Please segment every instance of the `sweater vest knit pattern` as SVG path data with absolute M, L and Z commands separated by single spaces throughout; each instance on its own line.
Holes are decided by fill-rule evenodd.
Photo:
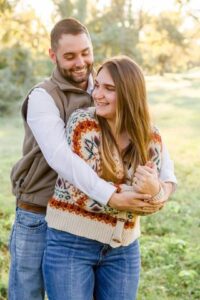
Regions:
M 107 206 L 102 205 L 95 200 L 91 199 L 64 179 L 58 176 L 55 187 L 54 194 L 48 203 L 46 219 L 49 227 L 68 232 L 80 236 L 96 240 L 102 243 L 109 244 L 113 247 L 116 247 L 128 245 L 140 236 L 140 230 L 139 217 L 130 212 L 122 212 Z M 99 148 L 101 131 L 97 120 L 95 117 L 95 108 L 89 108 L 87 109 L 80 109 L 74 112 L 69 119 L 66 130 L 67 140 L 69 145 L 73 151 L 88 163 L 99 176 L 101 175 L 101 162 Z M 158 172 L 160 171 L 161 161 L 161 150 L 162 152 L 161 138 L 157 129 L 153 128 L 152 136 L 152 140 L 149 146 L 151 160 L 157 165 Z M 121 173 L 121 164 L 120 159 L 115 152 L 114 159 L 116 166 L 116 172 L 120 179 Z M 130 181 L 133 176 L 134 171 L 125 166 L 128 176 L 126 184 L 130 185 Z

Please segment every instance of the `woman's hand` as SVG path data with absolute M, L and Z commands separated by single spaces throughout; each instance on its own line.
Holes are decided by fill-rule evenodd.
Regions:
M 118 210 L 123 211 L 130 211 L 136 214 L 137 215 L 146 215 L 154 213 L 161 209 L 164 205 L 164 203 L 160 202 L 156 203 L 146 202 L 151 199 L 151 195 L 138 193 L 133 191 L 134 192 L 128 191 L 123 191 L 125 192 L 118 193 L 114 193 L 110 199 L 108 203 L 109 206 Z
M 171 182 L 163 182 L 160 180 L 158 178 L 157 170 L 155 165 L 151 162 L 146 162 L 148 163 L 144 166 L 138 166 L 134 175 L 135 175 L 134 179 L 135 183 L 134 182 L 133 187 L 136 192 L 143 193 L 147 193 L 152 195 L 152 199 L 145 199 L 143 200 L 153 205 L 155 204 L 159 204 L 159 202 L 163 206 L 169 198 L 172 193 L 173 193 L 174 189 L 174 184 Z M 161 193 L 160 198 L 156 200 L 157 199 L 153 199 L 159 194 L 157 193 Z
M 144 166 L 139 165 L 137 168 L 135 174 L 134 172 L 133 186 L 135 191 L 139 193 L 148 194 L 150 194 L 152 197 L 159 193 L 160 188 L 160 184 L 156 167 L 152 162 L 146 162 L 148 163 Z

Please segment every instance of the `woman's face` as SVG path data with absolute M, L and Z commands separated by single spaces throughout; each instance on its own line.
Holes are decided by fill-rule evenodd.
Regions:
M 111 76 L 106 68 L 105 67 L 101 69 L 96 78 L 93 92 L 92 96 L 93 96 L 96 109 L 96 114 L 107 119 L 107 120 L 111 122 L 115 120 L 116 110 L 116 90 L 115 85 Z

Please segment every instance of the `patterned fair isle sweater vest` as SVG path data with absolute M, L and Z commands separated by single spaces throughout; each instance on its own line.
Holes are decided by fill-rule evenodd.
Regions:
M 140 236 L 140 228 L 139 217 L 130 212 L 121 212 L 108 206 L 104 206 L 94 200 L 89 198 L 71 184 L 58 176 L 53 197 L 48 203 L 46 219 L 49 227 L 59 230 L 65 231 L 73 234 L 91 239 L 116 247 L 128 245 Z M 66 132 L 68 143 L 72 150 L 82 158 L 100 175 L 101 173 L 101 163 L 99 150 L 100 136 L 100 128 L 95 117 L 95 112 L 94 108 L 75 111 L 69 119 Z M 149 148 L 151 159 L 157 166 L 158 172 L 160 171 L 161 159 L 161 138 L 157 130 L 153 128 L 152 140 Z M 120 168 L 121 164 L 119 159 L 115 153 L 114 159 L 116 163 L 116 173 L 120 175 Z M 127 169 L 128 178 L 126 183 L 130 185 L 130 181 L 133 176 L 133 170 Z

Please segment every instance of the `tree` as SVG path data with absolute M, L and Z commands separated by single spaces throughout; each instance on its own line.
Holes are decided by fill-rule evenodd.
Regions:
M 54 0 L 52 1 L 55 7 L 55 16 L 59 16 L 61 18 L 65 18 L 74 16 L 73 15 L 74 5 L 72 1 L 73 0 Z
M 149 16 L 149 22 L 143 27 L 141 36 L 140 37 L 140 41 L 139 48 L 141 52 L 143 60 L 143 66 L 151 72 L 158 72 L 162 75 L 166 72 L 177 71 L 187 66 L 184 62 L 187 55 L 188 44 L 183 33 L 181 31 L 181 27 L 183 23 L 183 20 L 181 16 L 178 12 L 165 12 L 160 14 L 157 16 Z
M 106 58 L 115 55 L 124 54 L 134 58 L 138 61 L 140 61 L 140 54 L 137 49 L 138 37 L 138 33 L 134 18 L 133 17 L 132 5 L 132 1 L 128 0 L 112 0 L 110 5 L 108 5 L 101 11 L 95 10 L 96 17 L 91 20 L 87 25 L 91 34 L 94 45 L 94 50 L 96 61 L 100 62 Z
M 0 113 L 4 114 L 12 111 L 14 106 L 35 82 L 38 75 L 38 69 L 40 69 L 41 75 L 45 73 L 45 69 L 41 71 L 40 62 L 42 57 L 44 62 L 44 53 L 48 48 L 48 43 L 49 43 L 47 31 L 43 24 L 41 22 L 36 16 L 34 12 L 30 10 L 27 12 L 16 12 L 15 7 L 15 2 L 0 0 L 0 23 L 2 24 L 0 30 L 0 38 L 1 42 L 0 49 Z
M 27 49 L 24 49 L 17 45 L 15 47 L 9 48 L 4 48 L 0 53 L 0 113 L 1 115 L 12 112 L 14 109 L 15 111 L 17 101 L 22 97 L 35 82 L 34 79 L 34 74 L 31 62 L 30 53 Z
M 58 15 L 61 18 L 73 17 L 78 19 L 80 22 L 85 23 L 87 18 L 88 9 L 87 4 L 87 0 L 53 0 L 53 3 L 55 7 L 56 13 L 54 16 L 57 20 Z

